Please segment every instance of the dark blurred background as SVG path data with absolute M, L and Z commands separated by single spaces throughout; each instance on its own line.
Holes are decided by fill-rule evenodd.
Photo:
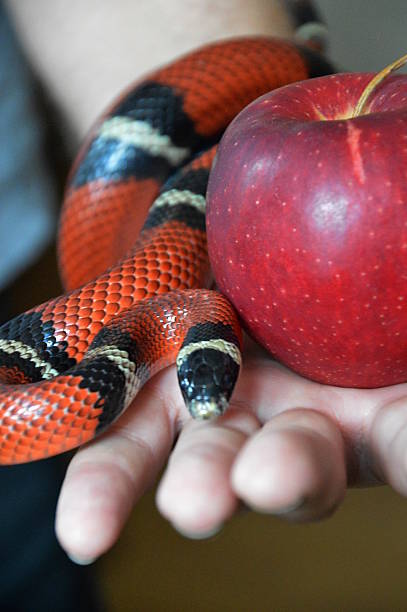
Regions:
M 109 612 L 193 612 L 332 611 L 407 611 L 406 573 L 407 565 L 407 503 L 388 488 L 383 488 L 350 491 L 342 507 L 333 518 L 314 525 L 290 525 L 272 517 L 243 513 L 226 526 L 221 534 L 208 541 L 190 541 L 177 534 L 158 514 L 154 504 L 154 492 L 147 495 L 133 512 L 132 518 L 116 546 L 95 565 Z M 378 70 L 407 51 L 407 0 L 374 1 L 370 0 L 319 0 L 316 4 L 327 22 L 330 33 L 330 56 L 342 70 Z M 60 291 L 52 245 L 33 267 L 15 283 L 8 294 L 11 310 L 19 312 Z M 48 146 L 54 146 L 51 134 Z

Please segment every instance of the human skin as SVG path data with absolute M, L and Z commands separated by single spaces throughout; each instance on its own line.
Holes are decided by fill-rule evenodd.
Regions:
M 81 563 L 90 562 L 112 547 L 138 499 L 155 481 L 168 460 L 168 464 L 157 490 L 157 503 L 161 512 L 180 532 L 192 537 L 205 537 L 220 528 L 243 504 L 256 511 L 277 514 L 295 521 L 311 521 L 330 515 L 341 502 L 347 486 L 387 483 L 403 495 L 407 495 L 407 384 L 372 390 L 341 389 L 311 382 L 282 367 L 247 338 L 244 365 L 229 411 L 215 423 L 193 422 L 185 411 L 173 367 L 165 370 L 148 383 L 125 414 L 105 435 L 81 448 L 70 463 L 58 504 L 56 528 L 61 544 L 72 558 Z M 235 0 L 126 1 L 116 4 L 103 0 L 69 0 L 8 2 L 20 37 L 31 60 L 60 110 L 72 144 L 81 138 L 102 109 L 121 88 L 150 69 L 198 45 L 220 37 L 242 34 L 292 35 L 292 25 L 279 2 Z

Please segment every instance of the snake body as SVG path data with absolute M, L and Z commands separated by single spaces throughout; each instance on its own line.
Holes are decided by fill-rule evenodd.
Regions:
M 211 278 L 205 235 L 205 190 L 218 139 L 232 118 L 253 99 L 274 88 L 296 81 L 331 72 L 331 67 L 310 49 L 280 39 L 246 38 L 210 44 L 149 75 L 122 95 L 97 123 L 82 148 L 70 174 L 61 218 L 59 242 L 61 274 L 68 293 L 21 314 L 0 328 L 0 464 L 27 462 L 56 454 L 78 446 L 105 430 L 129 405 L 144 382 L 161 368 L 176 361 L 181 391 L 193 417 L 205 418 L 224 413 L 240 369 L 241 332 L 235 313 L 224 297 L 209 289 Z

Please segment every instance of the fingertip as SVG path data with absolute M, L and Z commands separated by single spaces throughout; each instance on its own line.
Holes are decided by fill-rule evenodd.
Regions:
M 212 423 L 189 422 L 184 429 L 178 441 L 166 471 L 157 489 L 156 498 L 157 507 L 163 516 L 180 532 L 196 538 L 198 534 L 207 537 L 235 512 L 238 502 L 230 484 L 230 470 L 236 455 L 244 442 L 247 436 L 257 430 L 259 424 L 255 416 L 242 409 L 232 408 L 224 415 Z
M 338 433 L 331 424 L 325 422 L 327 418 L 309 411 L 294 410 L 272 420 L 255 436 L 243 448 L 232 470 L 232 486 L 239 497 L 254 509 L 298 520 L 315 520 L 330 512 L 342 500 L 346 486 L 346 475 L 343 446 Z
M 192 454 L 188 457 L 179 457 L 179 466 L 173 465 L 165 474 L 157 489 L 156 498 L 156 504 L 161 514 L 173 525 L 176 530 L 187 537 L 200 538 L 210 537 L 215 532 L 219 530 L 224 521 L 232 515 L 238 502 L 226 483 L 223 473 L 217 466 L 208 464 L 202 467 L 201 456 Z
M 370 438 L 373 468 L 374 472 L 381 481 L 387 482 L 398 492 L 402 495 L 407 496 L 407 398 L 402 397 L 394 401 L 380 407 L 375 416 L 370 429 Z
M 127 477 L 113 466 L 89 465 L 81 464 L 77 471 L 73 470 L 68 474 L 61 493 L 57 508 L 55 529 L 57 537 L 62 547 L 73 561 L 82 565 L 91 563 L 108 550 L 116 541 L 133 505 L 132 486 Z

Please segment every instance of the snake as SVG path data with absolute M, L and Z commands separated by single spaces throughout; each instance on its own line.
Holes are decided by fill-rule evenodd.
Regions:
M 241 368 L 242 328 L 233 307 L 213 286 L 205 232 L 205 193 L 217 143 L 228 124 L 246 105 L 264 93 L 293 82 L 333 72 L 329 63 L 307 45 L 279 38 L 243 37 L 209 43 L 150 73 L 119 96 L 96 122 L 81 148 L 68 177 L 61 214 L 58 243 L 60 270 L 66 293 L 16 316 L 0 328 L 0 465 L 15 464 L 46 458 L 78 447 L 104 432 L 131 404 L 140 388 L 159 370 L 175 362 L 181 391 L 192 418 L 205 419 L 217 417 L 225 412 Z

